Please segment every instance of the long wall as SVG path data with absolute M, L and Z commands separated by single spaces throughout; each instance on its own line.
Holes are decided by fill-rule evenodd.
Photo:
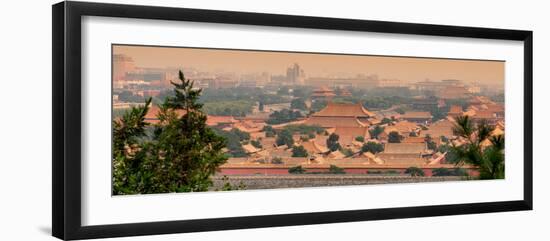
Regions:
M 272 167 L 268 168 L 254 167 L 222 167 L 219 171 L 218 175 L 284 175 L 288 175 L 288 167 Z M 364 168 L 349 168 L 343 167 L 344 171 L 349 174 L 366 174 L 370 171 L 394 171 L 404 175 L 407 168 L 374 167 Z M 328 172 L 330 168 L 306 168 L 307 172 Z M 426 176 L 432 176 L 432 173 L 435 168 L 431 168 L 420 167 L 424 172 Z M 470 176 L 478 176 L 479 172 L 475 169 L 467 168 L 466 170 Z
M 456 181 L 469 180 L 462 177 L 413 177 L 406 175 L 385 176 L 369 175 L 352 175 L 346 174 L 342 175 L 336 174 L 294 174 L 290 175 L 234 175 L 230 176 L 216 175 L 213 177 L 214 185 L 213 189 L 220 189 L 225 183 L 229 183 L 234 186 L 244 185 L 246 189 L 262 189 L 285 188 L 315 187 L 330 186 L 357 185 L 408 183 L 433 182 L 450 181 Z

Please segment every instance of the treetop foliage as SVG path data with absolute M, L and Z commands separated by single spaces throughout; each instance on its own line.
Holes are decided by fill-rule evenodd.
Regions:
M 180 70 L 178 83 L 172 82 L 174 89 L 174 96 L 167 97 L 163 104 L 159 106 L 158 118 L 160 122 L 152 126 L 153 130 L 152 135 L 145 138 L 146 129 L 149 128 L 144 118 L 149 110 L 151 99 L 147 99 L 144 106 L 135 107 L 118 119 L 113 121 L 113 195 L 178 192 L 207 191 L 212 184 L 210 177 L 227 159 L 222 150 L 226 145 L 225 139 L 217 134 L 206 125 L 206 115 L 202 110 L 202 104 L 197 102 L 202 90 L 193 88 L 193 82 L 186 79 Z M 179 117 L 176 113 L 177 110 L 185 110 L 184 114 Z
M 492 136 L 491 134 L 494 129 L 494 127 L 483 121 L 476 124 L 467 116 L 460 116 L 455 118 L 455 125 L 452 131 L 467 142 L 459 146 L 453 144 L 451 148 L 453 153 L 456 157 L 454 161 L 457 165 L 468 164 L 474 165 L 479 167 L 480 175 L 480 179 L 503 179 L 505 174 L 504 151 L 504 136 L 500 135 Z M 489 141 L 490 145 L 485 147 L 483 144 Z

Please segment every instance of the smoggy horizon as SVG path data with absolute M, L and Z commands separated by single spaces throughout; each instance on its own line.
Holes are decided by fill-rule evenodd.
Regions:
M 360 74 L 369 75 L 373 74 L 377 75 L 382 79 L 397 79 L 407 82 L 414 82 L 428 80 L 436 81 L 446 79 L 454 79 L 481 84 L 503 87 L 505 62 L 489 60 L 466 60 L 408 57 L 329 54 L 257 51 L 247 50 L 203 49 L 199 48 L 113 45 L 113 54 L 123 54 L 132 58 L 138 67 L 153 68 L 166 68 L 170 67 L 185 68 L 195 68 L 201 71 L 216 71 L 233 72 L 240 74 L 268 72 L 273 75 L 286 74 L 286 69 L 295 63 L 299 64 L 304 71 L 307 77 L 345 75 L 349 76 Z

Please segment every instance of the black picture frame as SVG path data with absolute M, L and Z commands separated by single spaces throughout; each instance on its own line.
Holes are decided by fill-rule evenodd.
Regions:
M 128 5 L 82 2 L 61 2 L 52 6 L 53 24 L 52 44 L 53 82 L 52 159 L 53 163 L 52 172 L 52 230 L 53 236 L 63 239 L 80 239 L 206 231 L 330 223 L 465 214 L 528 210 L 533 210 L 532 170 L 532 137 L 533 83 L 532 79 L 533 67 L 533 31 L 498 29 L 375 21 L 254 13 Z M 175 221 L 151 222 L 122 224 L 91 226 L 82 226 L 81 221 L 81 87 L 81 20 L 82 16 L 94 16 L 202 22 L 318 29 L 360 31 L 386 33 L 459 37 L 522 41 L 524 46 L 524 192 L 522 200 L 413 207 L 358 210 L 238 217 Z

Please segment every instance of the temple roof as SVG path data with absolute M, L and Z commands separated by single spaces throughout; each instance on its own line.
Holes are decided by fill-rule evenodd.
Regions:
M 323 86 L 319 88 L 314 90 L 312 94 L 313 97 L 332 97 L 336 96 L 336 95 L 333 90 L 327 87 Z
M 402 143 L 423 143 L 425 142 L 425 138 L 423 137 L 407 137 L 402 140 Z
M 329 102 L 326 107 L 318 112 L 314 113 L 313 116 L 339 117 L 371 117 L 375 115 L 363 107 L 360 103 L 354 104 L 341 103 L 337 103 Z
M 397 131 L 398 133 L 403 134 L 411 132 L 417 129 L 418 127 L 419 126 L 415 123 L 407 121 L 400 121 L 391 126 L 387 126 L 384 130 L 384 132 L 388 134 L 393 131 Z
M 491 111 L 481 110 L 482 111 L 477 111 L 473 117 L 475 119 L 489 119 L 496 118 L 495 113 Z
M 325 153 L 329 151 L 329 149 L 324 146 L 320 145 L 318 145 L 315 141 L 311 140 L 312 141 L 309 141 L 301 143 L 302 147 L 309 153 L 312 154 Z
M 452 107 L 451 105 L 449 112 L 447 113 L 454 114 L 462 114 L 463 111 L 462 106 L 457 105 L 453 105 Z
M 388 154 L 419 154 L 419 155 L 426 150 L 426 144 L 424 143 L 386 143 L 383 153 Z
M 447 120 L 442 120 L 435 122 L 428 126 L 428 130 L 422 130 L 420 134 L 420 136 L 424 136 L 429 135 L 433 138 L 437 138 L 443 136 L 447 137 L 448 138 L 452 137 L 454 135 L 453 130 L 454 125 L 451 121 Z
M 353 136 L 354 138 L 358 136 L 361 136 L 367 138 L 365 139 L 369 139 L 370 137 L 368 130 L 368 127 L 337 127 L 336 129 L 335 127 L 334 133 L 340 136 Z
M 230 124 L 238 122 L 233 116 L 222 116 L 208 115 L 207 118 L 207 122 L 206 120 L 207 125 L 211 126 L 215 126 L 219 124 Z
M 246 145 L 242 145 L 242 147 L 245 151 L 247 153 L 255 153 L 261 150 L 257 148 L 250 144 L 244 144 Z
M 334 127 L 363 127 L 367 126 L 367 125 L 363 123 L 356 118 L 352 117 L 334 117 L 316 116 L 312 116 L 305 121 L 305 124 L 310 125 L 317 125 L 325 128 Z

